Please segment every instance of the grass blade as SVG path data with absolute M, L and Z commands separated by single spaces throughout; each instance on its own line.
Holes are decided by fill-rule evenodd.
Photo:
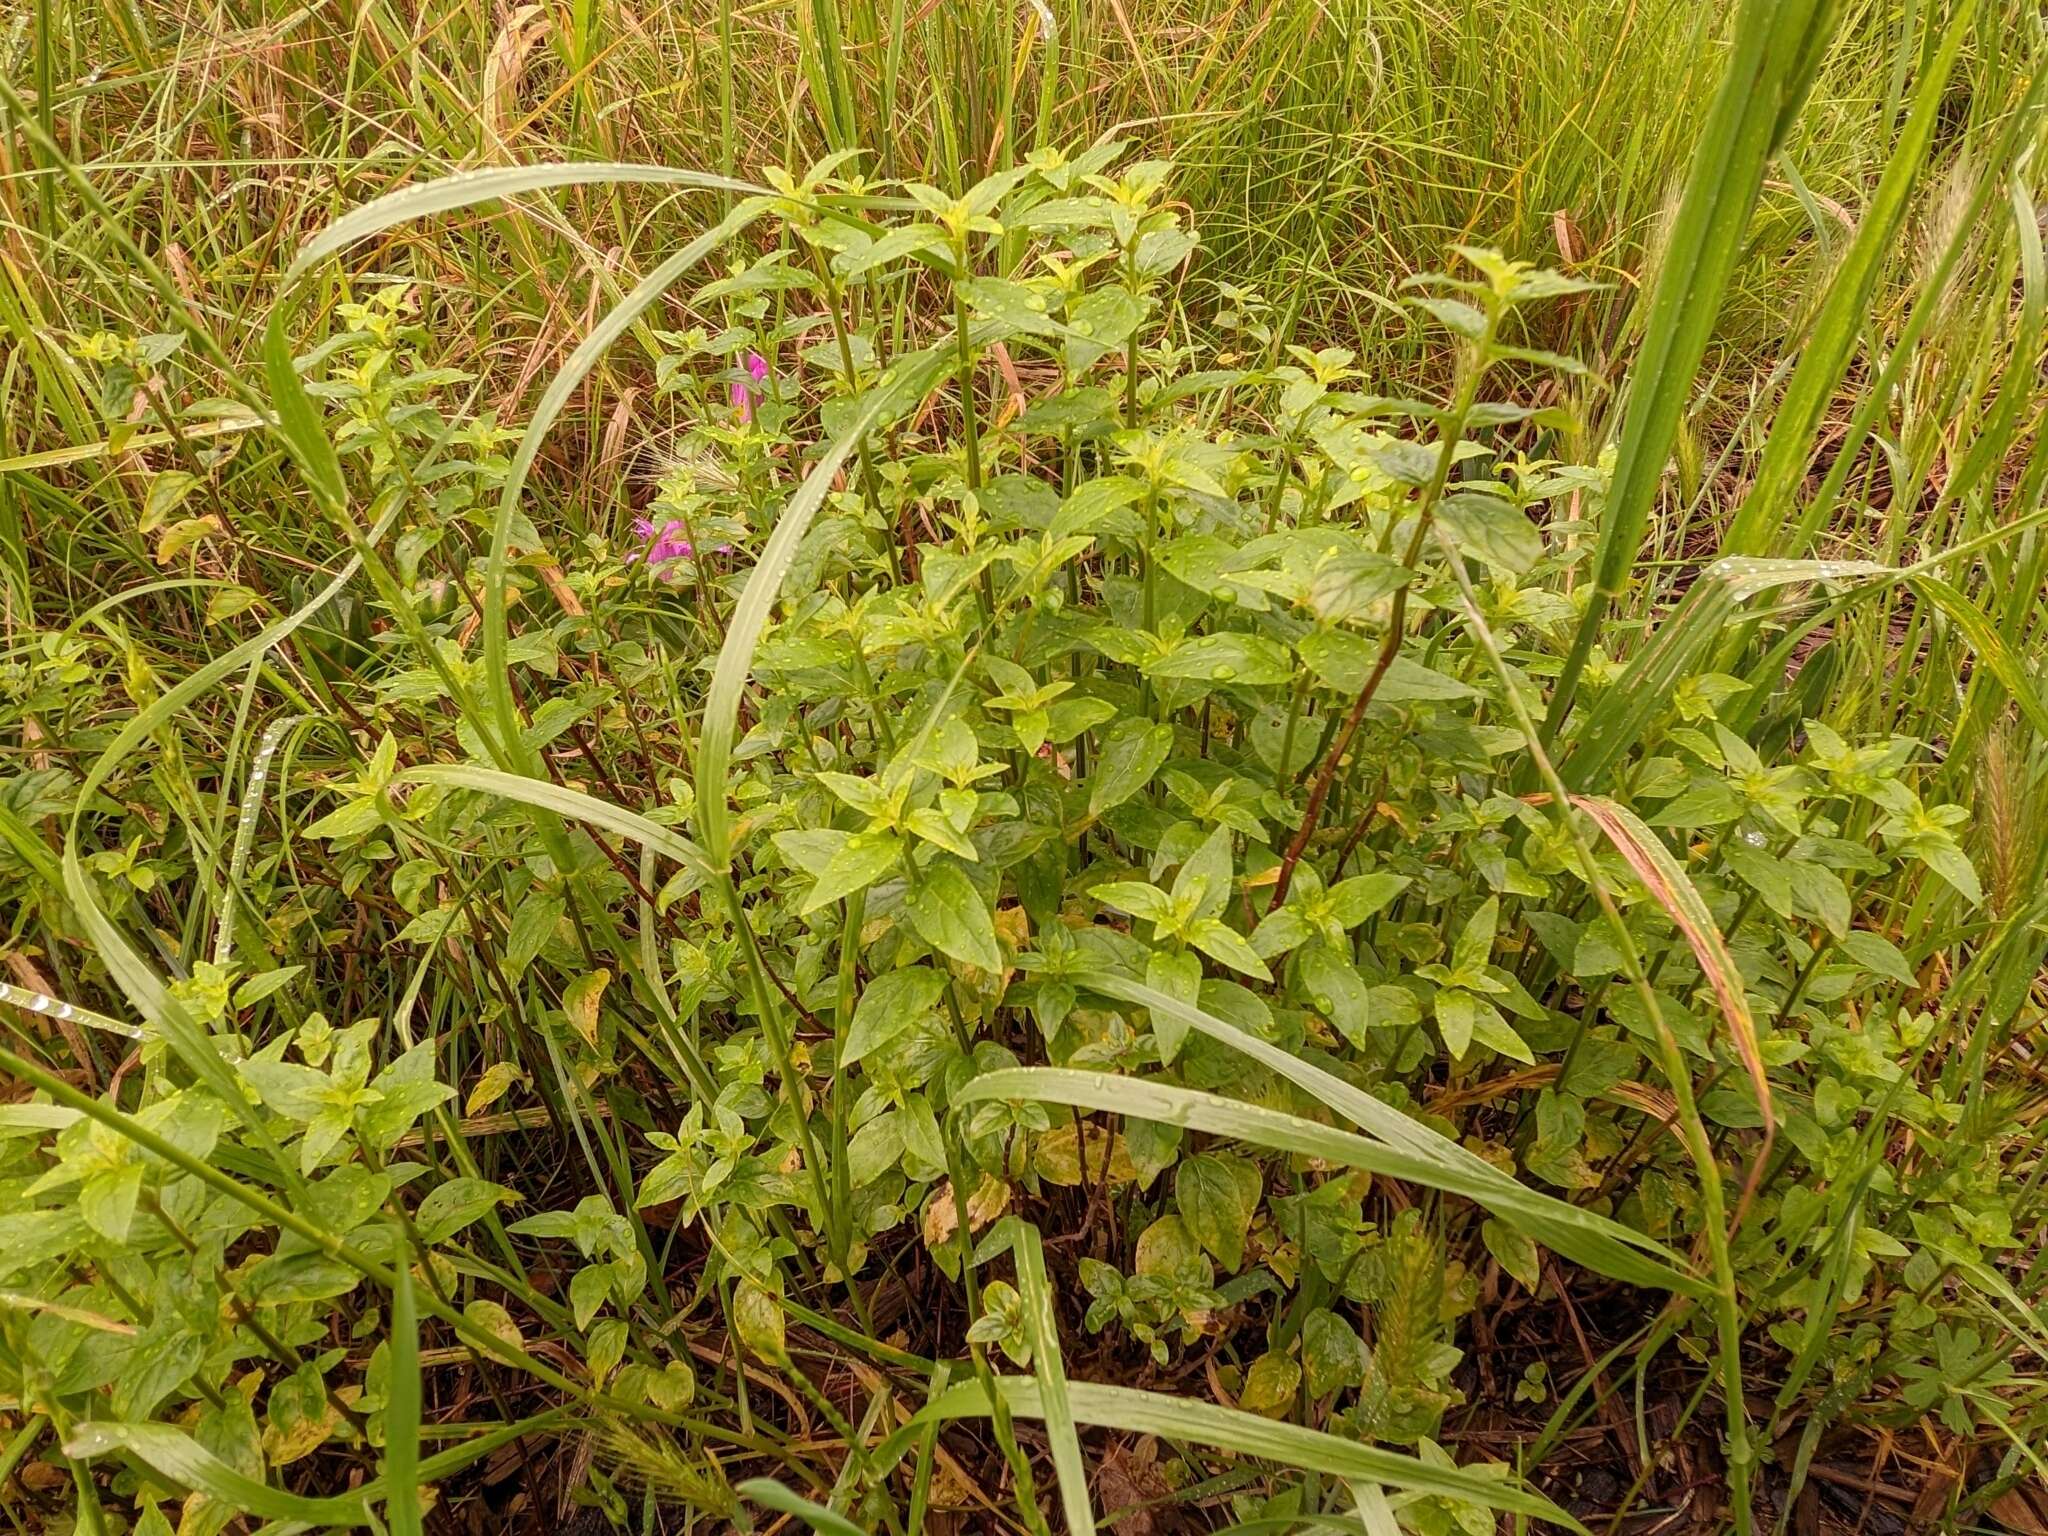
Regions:
M 1668 702 L 1672 691 L 1685 676 L 1701 668 L 1730 624 L 1737 622 L 1749 601 L 1788 586 L 1821 582 L 1832 584 L 1865 582 L 1898 575 L 1892 567 L 1865 561 L 1779 561 L 1730 556 L 1716 561 L 1701 573 L 1673 612 L 1586 714 L 1571 751 L 1558 770 L 1568 786 L 1579 791 L 1601 783 Z
M 803 1497 L 775 1479 L 763 1477 L 748 1480 L 735 1485 L 735 1491 L 745 1497 L 779 1513 L 796 1517 L 826 1536 L 867 1536 L 866 1532 L 843 1515 Z
M 1028 1338 L 1069 1536 L 1093 1536 L 1096 1528 L 1088 1493 L 1086 1465 L 1078 1438 L 1058 1336 L 1054 1303 L 1046 1272 L 1041 1235 L 1035 1225 L 1019 1221 L 1013 1254 Z
M 404 1234 L 394 1226 L 394 1276 L 389 1343 L 388 1399 L 386 1408 L 384 1473 L 388 1483 L 385 1512 L 392 1536 L 422 1536 L 422 1510 L 418 1474 L 422 1395 L 418 1338 L 417 1300 Z
M 765 187 L 724 176 L 650 164 L 623 162 L 577 162 L 494 168 L 456 173 L 389 192 L 335 219 L 299 248 L 280 285 L 286 289 L 320 261 L 354 243 L 405 223 L 527 193 L 578 185 L 632 183 L 727 191 L 751 196 L 767 192 Z
M 683 835 L 603 799 L 548 781 L 468 764 L 430 764 L 399 770 L 394 781 L 440 784 L 489 794 L 554 813 L 565 818 L 607 830 L 650 849 L 708 878 L 711 869 L 701 849 Z
M 1939 51 L 1920 78 L 1911 112 L 1873 195 L 1857 220 L 1855 235 L 1833 278 L 1798 363 L 1775 412 L 1755 480 L 1724 539 L 1721 552 L 1733 555 L 1764 554 L 1806 474 L 1823 416 L 1835 396 L 1869 316 L 1870 302 L 1882 269 L 1910 205 L 1911 193 L 1931 147 L 1936 118 L 1952 69 L 1974 13 L 1976 0 L 1963 0 L 1946 23 Z
M 1390 1450 L 1195 1399 L 1075 1381 L 1068 1388 L 1076 1422 L 1212 1446 L 1310 1471 L 1465 1501 L 1578 1531 L 1585 1529 L 1547 1498 L 1514 1482 L 1451 1466 L 1438 1466 Z M 988 1415 L 991 1407 L 979 1381 L 952 1388 L 911 1419 L 912 1427 L 928 1421 Z M 994 1382 L 1008 1410 L 1017 1417 L 1043 1419 L 1045 1408 L 1036 1378 L 999 1375 Z
M 1555 688 L 1543 730 L 1552 738 L 1570 710 L 1581 672 L 1613 602 L 1624 593 L 1694 381 L 1738 258 L 1766 166 L 1791 112 L 1806 91 L 1835 8 L 1818 0 L 1745 0 L 1737 16 L 1728 65 L 1697 146 L 1653 288 L 1643 340 L 1634 363 L 1634 383 L 1593 562 L 1594 585 Z
M 1334 1162 L 1471 1199 L 1536 1240 L 1592 1269 L 1634 1285 L 1697 1296 L 1705 1294 L 1704 1284 L 1661 1245 L 1599 1215 L 1537 1192 L 1492 1168 L 1487 1178 L 1448 1160 L 1405 1151 L 1295 1115 L 1167 1083 L 1078 1069 L 1006 1068 L 978 1075 L 958 1096 L 962 1103 L 992 1099 L 1033 1100 L 1127 1115 Z
M 734 207 L 726 217 L 657 266 L 606 314 L 552 377 L 522 435 L 501 492 L 486 565 L 482 620 L 485 674 L 497 731 L 501 765 L 535 766 L 524 745 L 506 657 L 509 640 L 507 612 L 512 532 L 518 506 L 543 440 L 599 359 L 680 277 L 768 211 L 767 200 L 751 196 Z
M 695 822 L 706 854 L 715 869 L 728 869 L 732 853 L 725 781 L 733 746 L 739 705 L 755 651 L 801 541 L 842 468 L 871 430 L 936 387 L 955 364 L 955 343 L 951 339 L 897 361 L 882 376 L 856 417 L 818 460 L 784 508 L 730 616 L 707 695 L 697 751 Z
M 322 1498 L 299 1496 L 270 1486 L 233 1468 L 181 1431 L 165 1424 L 90 1421 L 76 1425 L 64 1448 L 67 1455 L 83 1459 L 125 1450 L 170 1480 L 265 1520 L 292 1521 L 314 1526 L 355 1527 L 374 1524 L 366 1503 L 359 1494 Z

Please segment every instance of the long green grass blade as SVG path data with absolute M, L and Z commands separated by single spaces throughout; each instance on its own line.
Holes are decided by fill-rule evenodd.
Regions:
M 1441 1466 L 1349 1439 L 1190 1398 L 1084 1382 L 1070 1382 L 1068 1390 L 1076 1422 L 1215 1447 L 1309 1471 L 1473 1503 L 1482 1507 L 1535 1518 L 1575 1532 L 1585 1529 L 1549 1499 L 1511 1480 L 1486 1476 L 1455 1466 Z M 979 1381 L 949 1389 L 911 1422 L 986 1416 L 991 1407 Z M 1043 1419 L 1045 1409 L 1036 1378 L 999 1375 L 994 1383 L 1009 1411 L 1016 1417 Z
M 1912 191 L 1928 155 L 1941 102 L 1976 8 L 1976 0 L 1963 0 L 1945 21 L 1939 50 L 1920 76 L 1910 113 L 1876 189 L 1858 219 L 1855 234 L 1831 282 L 1798 363 L 1775 412 L 1755 480 L 1724 539 L 1721 552 L 1731 555 L 1801 555 L 1801 549 L 1770 548 L 1807 470 L 1825 412 L 1836 397 L 1860 334 L 1868 323 L 1871 298 L 1910 205 Z
M 1732 556 L 1717 560 L 1698 576 L 1678 606 L 1586 714 L 1571 752 L 1558 770 L 1568 786 L 1576 790 L 1599 786 L 1667 703 L 1682 678 L 1703 668 L 1729 626 L 1737 622 L 1750 601 L 1790 586 L 1823 583 L 1837 585 L 1862 584 L 1899 574 L 1890 567 L 1867 561 L 1774 561 Z
M 215 1498 L 231 1508 L 272 1521 L 294 1521 L 304 1525 L 352 1528 L 376 1523 L 359 1493 L 319 1499 L 297 1495 L 272 1487 L 232 1467 L 183 1432 L 166 1424 L 88 1421 L 75 1426 L 65 1444 L 67 1455 L 86 1459 L 122 1450 L 133 1455 L 173 1482 Z
M 1078 1438 L 1058 1335 L 1054 1299 L 1046 1270 L 1042 1240 L 1037 1227 L 1019 1221 L 1013 1252 L 1028 1339 L 1069 1536 L 1093 1536 L 1096 1528 L 1087 1485 L 1087 1467 Z
M 455 173 L 387 193 L 334 220 L 300 247 L 280 284 L 285 289 L 322 260 L 355 243 L 403 224 L 493 201 L 569 186 L 636 183 L 757 195 L 768 191 L 759 185 L 725 176 L 651 164 L 623 162 L 579 162 L 496 168 Z
M 800 543 L 838 474 L 870 431 L 924 397 L 948 375 L 956 359 L 956 346 L 951 340 L 893 362 L 858 413 L 815 464 L 784 507 L 729 619 L 706 698 L 697 751 L 695 822 L 705 853 L 716 869 L 728 869 L 732 853 L 725 781 L 735 736 L 739 705 L 756 649 Z
M 438 784 L 485 793 L 613 832 L 707 877 L 712 870 L 701 849 L 681 834 L 601 798 L 548 781 L 468 764 L 429 764 L 400 770 L 394 777 L 399 782 Z
M 482 625 L 485 676 L 496 727 L 501 766 L 533 766 L 522 739 L 507 659 L 510 552 L 516 512 L 538 452 L 547 434 L 598 361 L 678 279 L 768 211 L 767 199 L 750 196 L 734 207 L 726 217 L 659 264 L 605 315 L 552 377 L 523 432 L 501 493 L 492 532 L 484 583 Z
M 1659 1244 L 1604 1217 L 1532 1190 L 1494 1169 L 1488 1178 L 1450 1159 L 1406 1151 L 1294 1115 L 1174 1085 L 1101 1072 L 1050 1068 L 1011 1068 L 977 1076 L 959 1095 L 961 1103 L 995 1099 L 1034 1100 L 1132 1116 L 1338 1163 L 1471 1199 L 1534 1239 L 1592 1269 L 1631 1284 L 1696 1296 L 1705 1294 L 1704 1283 Z
M 868 1536 L 867 1532 L 843 1515 L 798 1494 L 777 1480 L 770 1478 L 754 1478 L 735 1485 L 736 1493 L 776 1512 L 802 1520 L 812 1529 L 828 1536 Z
M 1544 736 L 1553 737 L 1572 706 L 1581 672 L 1613 603 L 1624 594 L 1650 518 L 1658 486 L 1737 260 L 1767 162 L 1784 130 L 1787 114 L 1804 95 L 1819 57 L 1816 33 L 1831 25 L 1835 7 L 1822 0 L 1745 0 L 1737 14 L 1726 71 L 1696 146 L 1683 193 L 1655 277 L 1643 339 L 1634 362 L 1634 380 L 1593 562 L 1593 588 L 1552 695 Z
M 384 1474 L 388 1483 L 385 1510 L 391 1536 L 422 1536 L 423 1515 L 418 1473 L 422 1399 L 417 1300 L 403 1233 L 394 1228 L 395 1286 L 392 1295 L 385 1436 Z

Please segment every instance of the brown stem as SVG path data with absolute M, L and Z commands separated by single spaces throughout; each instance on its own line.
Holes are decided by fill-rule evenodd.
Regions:
M 1318 826 L 1336 771 L 1358 730 L 1369 705 L 1399 649 L 1404 635 L 1408 590 L 1406 584 L 1395 591 L 1382 647 L 1362 690 L 1324 756 L 1300 824 L 1282 859 L 1269 910 L 1277 910 L 1285 901 L 1293 873 Z M 1448 478 L 1479 383 L 1491 359 L 1491 348 L 1498 317 L 1497 306 L 1489 301 L 1484 327 L 1462 362 L 1451 406 L 1439 420 L 1439 449 L 1432 475 L 1417 504 L 1415 527 L 1401 563 L 1412 576 Z
M 1339 765 L 1359 729 L 1367 709 L 1401 644 L 1406 603 L 1406 587 L 1396 593 L 1387 633 L 1373 669 L 1332 743 L 1318 772 L 1301 822 L 1283 857 L 1268 911 L 1276 910 L 1285 902 L 1293 872 L 1315 831 Z

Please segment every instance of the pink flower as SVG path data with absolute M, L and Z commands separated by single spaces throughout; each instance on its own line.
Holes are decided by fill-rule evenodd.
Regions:
M 694 558 L 693 544 L 684 537 L 687 528 L 680 520 L 670 520 L 658 527 L 648 518 L 635 518 L 632 527 L 635 537 L 644 543 L 642 549 L 625 557 L 627 565 L 643 561 L 650 567 L 657 567 L 682 559 Z M 726 554 L 731 552 L 730 544 L 721 544 L 715 547 L 718 554 Z M 671 571 L 662 574 L 672 580 L 678 573 Z
M 767 379 L 769 370 L 766 360 L 758 352 L 749 350 L 743 366 L 754 383 L 750 384 L 735 380 L 729 386 L 729 401 L 742 422 L 751 422 L 757 391 L 756 387 Z
M 648 519 L 640 518 L 633 522 L 634 535 L 646 544 L 641 551 L 627 557 L 628 563 L 644 560 L 649 566 L 658 566 L 677 559 L 690 557 L 693 553 L 692 544 L 682 537 L 685 531 L 683 523 L 673 519 L 658 528 Z

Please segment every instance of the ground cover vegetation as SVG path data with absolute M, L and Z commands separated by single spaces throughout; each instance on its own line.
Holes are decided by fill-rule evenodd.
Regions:
M 2048 950 L 2040 170 L 2042 21 L 2016 4 L 1196 4 L 769 4 L 193 8 L 42 0 L 10 26 L 0 90 L 0 742 L 0 1505 L 19 1532 L 583 1529 L 941 1531 L 2048 1530 L 2042 960 Z

